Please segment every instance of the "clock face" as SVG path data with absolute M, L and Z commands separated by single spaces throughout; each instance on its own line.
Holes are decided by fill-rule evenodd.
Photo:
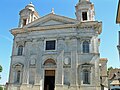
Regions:
M 69 58 L 65 58 L 64 63 L 64 64 L 68 65 L 70 62 Z

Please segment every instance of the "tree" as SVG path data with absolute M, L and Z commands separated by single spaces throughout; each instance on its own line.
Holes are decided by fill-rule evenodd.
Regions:
M 2 66 L 0 64 L 0 72 L 2 72 Z M 3 89 L 0 85 L 0 90 L 4 90 Z M 0 74 L 0 78 L 1 80 L 1 76 Z
M 2 72 L 2 66 L 0 64 L 0 72 Z M 1 80 L 1 76 L 0 74 L 0 78 Z
M 107 73 L 109 76 L 109 71 L 113 69 L 112 65 L 111 67 L 108 68 Z
M 0 64 L 0 72 L 2 72 L 2 66 Z
M 0 90 L 3 90 L 2 86 L 1 88 L 0 86 Z

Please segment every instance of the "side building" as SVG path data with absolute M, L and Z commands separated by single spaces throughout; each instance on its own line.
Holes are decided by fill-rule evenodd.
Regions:
M 57 15 L 53 11 L 47 15 L 40 17 L 35 9 L 34 5 L 31 3 L 27 5 L 24 9 L 20 11 L 20 18 L 19 27 L 11 30 L 11 33 L 14 37 L 14 39 L 11 60 L 10 71 L 8 87 L 8 90 L 69 90 L 101 90 L 101 88 L 107 87 L 107 82 L 106 78 L 101 74 L 107 75 L 107 59 L 100 59 L 99 45 L 100 43 L 99 35 L 101 34 L 102 30 L 102 22 L 96 21 L 95 18 L 94 4 L 89 1 L 91 0 L 79 0 L 79 1 L 75 7 L 76 11 L 75 13 L 76 15 L 76 19 L 73 19 L 68 17 Z
M 115 69 L 111 69 L 109 72 L 109 77 L 108 75 L 109 83 L 110 90 L 120 90 L 120 69 L 116 68 Z

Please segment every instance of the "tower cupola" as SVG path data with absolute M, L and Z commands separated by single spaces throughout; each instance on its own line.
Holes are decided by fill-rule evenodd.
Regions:
M 89 1 L 91 0 L 79 0 L 79 1 L 75 7 L 76 9 L 76 14 L 75 12 L 77 19 L 77 20 L 82 21 L 94 21 L 95 19 L 94 5 L 94 4 Z
M 20 11 L 19 15 L 20 15 L 19 27 L 21 28 L 30 23 L 34 21 L 39 18 L 39 15 L 35 9 L 34 5 L 31 3 L 27 5 L 24 9 Z
M 33 11 L 35 11 L 34 6 L 32 3 L 32 2 L 25 7 L 25 8 L 29 9 Z
M 79 0 L 79 2 L 89 1 L 91 0 Z

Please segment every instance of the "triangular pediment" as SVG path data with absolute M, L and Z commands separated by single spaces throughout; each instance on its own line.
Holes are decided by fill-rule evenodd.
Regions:
M 30 28 L 31 27 L 35 27 L 48 26 L 59 25 L 70 24 L 74 24 L 78 22 L 76 19 L 72 19 L 67 17 L 61 16 L 54 14 L 49 14 L 47 15 L 42 17 L 36 20 L 31 23 L 28 24 L 24 27 Z
M 44 26 L 55 25 L 59 25 L 64 24 L 66 23 L 55 20 L 51 19 L 47 21 L 42 23 L 40 23 L 36 26 Z

